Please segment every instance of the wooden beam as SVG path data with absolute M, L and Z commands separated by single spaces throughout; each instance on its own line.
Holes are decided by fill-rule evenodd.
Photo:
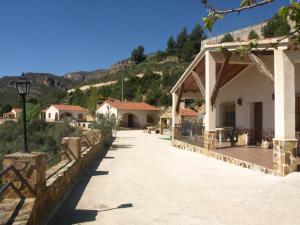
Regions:
M 229 63 L 232 53 L 230 52 L 225 58 L 222 64 L 220 69 L 219 70 L 216 83 L 214 89 L 212 93 L 211 100 L 211 105 L 214 105 L 218 94 L 219 90 L 221 87 L 222 80 Z
M 251 60 L 259 71 L 261 73 L 269 80 L 270 80 L 272 84 L 274 83 L 274 79 L 273 75 L 266 65 L 265 64 L 258 56 L 250 52 L 248 55 Z
M 203 98 L 205 99 L 205 88 L 197 72 L 193 71 L 190 73 L 192 74 L 195 81 L 200 91 Z
M 179 112 L 179 108 L 182 96 L 183 92 L 183 87 L 184 89 L 183 85 L 184 87 L 183 83 L 180 88 L 178 98 L 176 104 L 176 109 L 175 107 L 177 114 Z

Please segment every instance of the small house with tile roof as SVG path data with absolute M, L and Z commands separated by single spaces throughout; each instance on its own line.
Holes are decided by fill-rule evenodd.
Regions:
M 112 116 L 116 117 L 120 123 L 120 127 L 137 128 L 144 128 L 153 125 L 157 122 L 160 109 L 143 102 L 130 102 L 110 101 L 106 101 L 96 110 L 96 114 L 105 114 L 109 113 Z
M 47 122 L 52 122 L 61 121 L 66 118 L 72 119 L 78 121 L 86 121 L 87 117 L 87 109 L 84 108 L 80 106 L 74 105 L 54 104 L 55 105 L 50 105 L 47 109 L 43 110 L 41 114 L 41 118 L 45 120 Z
M 10 112 L 6 113 L 3 114 L 3 118 L 4 120 L 7 119 L 14 119 L 12 120 L 17 119 L 20 117 L 22 110 L 21 108 L 12 108 L 12 110 Z

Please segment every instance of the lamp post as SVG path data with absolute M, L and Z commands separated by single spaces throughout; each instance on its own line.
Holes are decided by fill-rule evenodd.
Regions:
M 26 95 L 30 94 L 29 93 L 30 87 L 31 82 L 24 76 L 24 73 L 22 73 L 22 75 L 16 83 L 16 86 L 18 94 L 22 97 L 23 111 L 22 110 L 23 118 L 23 124 L 24 142 L 24 152 L 29 153 L 27 142 L 27 136 L 26 119 Z

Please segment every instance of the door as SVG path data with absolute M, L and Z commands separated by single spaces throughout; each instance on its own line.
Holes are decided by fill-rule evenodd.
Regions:
M 257 102 L 255 103 L 254 104 L 254 138 L 253 136 L 254 144 L 256 145 L 262 141 L 262 137 L 263 119 L 263 106 L 262 102 Z
M 130 114 L 128 116 L 128 127 L 133 127 L 133 116 L 134 115 Z

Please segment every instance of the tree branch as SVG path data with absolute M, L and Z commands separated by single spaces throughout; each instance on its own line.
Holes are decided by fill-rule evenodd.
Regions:
M 213 6 L 210 4 L 208 0 L 201 0 L 202 3 L 208 10 L 220 15 L 225 15 L 231 13 L 236 13 L 234 12 L 240 13 L 242 11 L 251 9 L 256 7 L 261 6 L 274 2 L 276 0 L 264 0 L 260 2 L 256 3 L 253 3 L 247 6 L 237 8 L 222 10 L 217 9 Z

